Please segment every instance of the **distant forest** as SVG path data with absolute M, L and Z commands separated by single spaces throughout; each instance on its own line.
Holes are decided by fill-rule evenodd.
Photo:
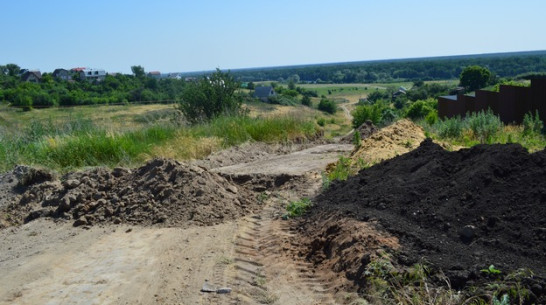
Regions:
M 488 68 L 492 73 L 494 77 L 505 78 L 512 78 L 522 74 L 537 72 L 542 73 L 546 72 L 546 51 L 534 51 L 530 52 L 504 53 L 426 58 L 389 60 L 340 63 L 294 66 L 231 70 L 232 74 L 241 82 L 273 81 L 285 82 L 290 81 L 296 82 L 329 83 L 364 83 L 410 81 L 423 81 L 453 79 L 458 79 L 462 70 L 467 66 L 476 65 Z

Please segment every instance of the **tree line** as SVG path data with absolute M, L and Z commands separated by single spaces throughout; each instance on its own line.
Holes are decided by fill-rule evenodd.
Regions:
M 147 76 L 142 66 L 132 66 L 133 75 L 122 74 L 106 75 L 103 81 L 90 81 L 76 77 L 71 80 L 65 80 L 53 77 L 52 73 L 43 73 L 40 82 L 35 83 L 23 81 L 20 75 L 21 69 L 16 64 L 0 65 L 0 101 L 8 102 L 13 106 L 22 107 L 26 109 L 37 107 L 66 106 L 100 104 L 116 104 L 136 102 L 173 102 L 180 99 L 186 84 L 183 80 L 175 79 L 157 79 Z
M 166 101 L 177 103 L 178 108 L 184 115 L 188 122 L 193 124 L 211 120 L 222 115 L 236 115 L 243 114 L 241 107 L 244 95 L 239 92 L 240 84 L 229 72 L 223 72 L 218 69 L 210 75 L 204 75 L 189 82 L 179 79 L 158 79 L 147 76 L 142 66 L 131 66 L 133 75 L 126 75 L 120 74 L 108 75 L 101 81 L 96 80 L 90 81 L 77 78 L 66 80 L 55 78 L 50 73 L 44 73 L 39 82 L 28 82 L 21 79 L 20 68 L 14 64 L 4 65 L 0 67 L 0 101 L 8 102 L 12 106 L 20 107 L 27 110 L 37 107 L 68 106 L 95 104 L 111 104 L 150 101 Z
M 546 72 L 546 51 L 494 54 L 443 57 L 397 60 L 393 60 L 324 64 L 256 69 L 244 69 L 232 71 L 235 77 L 243 82 L 274 80 L 282 82 L 294 81 L 298 82 L 329 83 L 366 83 L 383 82 L 458 79 L 464 68 L 470 66 L 480 66 L 485 67 L 491 71 L 495 77 L 508 78 L 531 72 Z

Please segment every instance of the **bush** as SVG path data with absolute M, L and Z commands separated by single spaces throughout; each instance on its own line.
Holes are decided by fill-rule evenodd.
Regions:
M 301 100 L 302 105 L 309 106 L 311 106 L 311 98 L 309 96 L 305 95 L 304 95 Z
M 54 98 L 54 96 L 43 91 L 39 91 L 34 93 L 33 98 L 33 105 L 36 106 L 49 107 L 58 105 L 58 100 Z
M 518 87 L 529 87 L 529 84 L 524 82 L 518 81 L 506 80 L 499 83 L 495 84 L 491 90 L 491 91 L 498 92 L 500 91 L 500 86 L 502 85 L 506 85 Z
M 431 110 L 425 118 L 425 121 L 430 125 L 434 125 L 438 120 L 438 112 L 434 110 L 432 112 Z
M 355 110 L 352 112 L 353 118 L 352 124 L 353 128 L 357 128 L 361 125 L 368 120 L 372 121 L 374 124 L 378 125 L 382 122 L 382 118 L 383 110 L 387 108 L 383 103 L 377 103 L 372 105 L 363 105 L 357 106 Z
M 326 121 L 325 118 L 321 117 L 318 119 L 317 120 L 317 124 L 322 127 L 323 127 L 326 125 Z
M 526 113 L 522 122 L 524 129 L 523 133 L 526 137 L 527 136 L 540 133 L 543 129 L 544 123 L 540 120 L 539 115 L 537 110 L 534 117 L 531 113 Z
M 381 119 L 380 123 L 381 125 L 385 125 L 389 123 L 394 122 L 398 117 L 398 116 L 394 110 L 390 108 L 383 108 L 382 112 L 381 113 Z
M 179 108 L 189 122 L 194 123 L 204 121 L 208 121 L 222 114 L 231 114 L 239 112 L 242 104 L 242 98 L 234 92 L 239 88 L 239 83 L 228 73 L 223 73 L 218 69 L 209 77 L 204 77 L 196 82 L 189 83 L 183 92 L 181 101 L 179 103 Z
M 436 125 L 436 129 L 438 130 L 438 135 L 442 138 L 456 138 L 461 137 L 464 126 L 462 119 L 459 117 L 452 118 L 443 120 L 439 120 Z
M 269 103 L 274 104 L 282 105 L 287 106 L 294 106 L 298 104 L 298 102 L 296 98 L 293 98 L 288 96 L 280 95 L 276 95 L 278 96 L 273 96 L 268 98 Z
M 355 130 L 353 136 L 353 143 L 357 148 L 361 146 L 362 141 L 360 132 L 357 130 Z
M 467 116 L 466 120 L 470 129 L 473 131 L 475 137 L 482 143 L 489 143 L 494 135 L 502 129 L 503 125 L 499 117 L 494 114 L 490 108 L 487 112 L 481 111 L 477 113 L 473 113 Z
M 324 112 L 331 113 L 329 114 L 334 114 L 337 110 L 337 106 L 334 101 L 323 98 L 320 102 L 318 106 L 318 109 Z
M 375 91 L 374 91 L 367 96 L 367 99 L 368 103 L 373 104 L 380 100 L 381 99 L 389 99 L 390 97 L 388 92 L 384 90 L 382 91 L 377 90 Z
M 291 89 L 287 90 L 284 90 L 282 93 L 283 96 L 292 97 L 292 98 L 297 97 L 299 93 L 295 90 L 290 90 Z
M 435 106 L 435 100 L 433 99 L 429 99 L 425 100 L 419 100 L 411 104 L 407 111 L 406 116 L 407 117 L 413 120 L 421 119 L 426 117 L 432 110 L 433 112 L 436 107 Z

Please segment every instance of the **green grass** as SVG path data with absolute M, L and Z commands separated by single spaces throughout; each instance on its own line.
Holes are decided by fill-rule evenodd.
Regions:
M 370 165 L 365 162 L 361 159 L 354 161 L 350 158 L 342 156 L 341 155 L 339 159 L 334 166 L 330 168 L 324 173 L 322 173 L 322 187 L 324 190 L 329 188 L 331 182 L 336 181 L 343 181 L 347 180 L 350 176 L 354 176 L 361 170 L 369 167 Z
M 211 136 L 221 138 L 226 146 L 236 145 L 250 140 L 269 143 L 296 141 L 304 140 L 314 137 L 316 133 L 314 122 L 294 116 L 285 116 L 262 118 L 253 118 L 246 116 L 237 116 L 235 117 L 220 117 L 210 122 L 190 128 L 189 131 L 194 137 L 209 137 Z
M 455 118 L 440 120 L 433 124 L 429 124 L 423 120 L 418 122 L 425 130 L 428 136 L 441 140 L 455 146 L 471 147 L 477 144 L 496 144 L 519 143 L 531 152 L 544 149 L 546 146 L 546 136 L 542 130 L 543 123 L 537 115 L 527 114 L 523 125 L 505 125 L 490 111 L 471 114 L 464 118 Z
M 304 198 L 298 201 L 293 201 L 288 204 L 286 208 L 287 212 L 287 213 L 283 215 L 284 220 L 285 219 L 292 218 L 301 216 L 307 211 L 311 208 L 312 204 L 311 200 L 307 198 Z
M 143 161 L 144 155 L 150 152 L 152 147 L 173 138 L 176 130 L 174 126 L 154 126 L 130 132 L 116 133 L 96 127 L 87 127 L 85 132 L 78 130 L 72 132 L 60 133 L 56 132 L 39 134 L 42 131 L 38 124 L 34 124 L 35 128 L 31 128 L 18 137 L 5 138 L 0 141 L 0 167 L 2 171 L 10 170 L 15 164 L 24 164 L 40 166 L 61 171 L 90 166 L 109 166 L 126 165 Z
M 164 116 L 163 110 L 158 116 L 150 116 L 151 123 L 135 125 L 131 128 L 117 130 L 116 125 L 99 125 L 100 120 L 92 120 L 79 116 L 75 118 L 65 118 L 51 117 L 47 119 L 28 121 L 26 125 L 20 124 L 17 130 L 0 124 L 0 171 L 11 170 L 17 163 L 43 167 L 62 172 L 92 166 L 132 166 L 154 157 L 165 157 L 183 159 L 203 157 L 216 150 L 249 141 L 258 141 L 270 143 L 302 141 L 315 137 L 317 133 L 314 120 L 292 116 L 284 116 L 264 118 L 251 118 L 247 116 L 239 116 L 219 117 L 208 123 L 185 127 L 168 120 L 163 120 Z

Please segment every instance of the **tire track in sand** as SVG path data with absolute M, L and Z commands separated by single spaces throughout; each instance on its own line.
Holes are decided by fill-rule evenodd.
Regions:
M 295 241 L 293 234 L 290 229 L 290 222 L 281 220 L 282 201 L 274 199 L 269 202 L 260 213 L 248 216 L 240 221 L 239 229 L 234 242 L 234 251 L 233 268 L 227 269 L 228 284 L 234 291 L 228 304 L 327 304 L 335 304 L 332 289 L 333 285 L 325 280 L 313 270 L 312 265 L 302 260 L 295 260 L 293 256 L 287 254 L 291 250 L 300 247 Z

